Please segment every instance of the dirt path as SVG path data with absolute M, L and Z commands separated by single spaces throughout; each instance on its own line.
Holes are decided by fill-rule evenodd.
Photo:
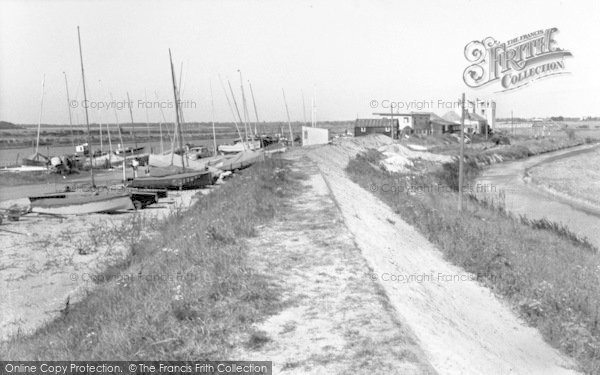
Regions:
M 575 373 L 573 364 L 545 342 L 535 329 L 525 326 L 507 306 L 496 298 L 489 290 L 470 280 L 470 275 L 446 262 L 439 251 L 412 227 L 407 224 L 384 203 L 348 179 L 342 171 L 350 156 L 341 146 L 325 146 L 307 153 L 320 168 L 340 208 L 346 224 L 373 272 L 372 278 L 377 280 L 376 284 L 382 285 L 400 319 L 406 322 L 415 333 L 431 364 L 441 374 L 564 374 Z
M 304 158 L 295 160 L 295 167 L 309 176 L 300 197 L 295 197 L 285 208 L 284 216 L 265 226 L 257 228 L 259 235 L 250 241 L 250 258 L 257 269 L 270 276 L 281 289 L 284 296 L 282 311 L 256 327 L 258 339 L 253 347 L 245 347 L 232 354 L 232 358 L 241 358 L 273 361 L 273 374 L 349 374 L 354 373 L 377 374 L 435 374 L 413 334 L 397 316 L 380 286 L 369 281 L 368 276 L 371 272 L 352 239 L 322 177 L 314 163 Z M 254 341 L 246 337 L 243 342 Z

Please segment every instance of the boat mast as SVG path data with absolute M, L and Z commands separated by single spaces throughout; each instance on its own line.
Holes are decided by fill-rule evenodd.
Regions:
M 122 160 L 123 158 L 122 164 L 123 182 L 127 181 L 126 180 L 126 154 L 125 152 L 123 140 L 121 127 L 118 119 L 118 115 L 117 111 L 116 106 L 113 106 L 117 128 L 118 128 L 119 140 L 121 144 L 122 154 Z M 114 102 L 113 96 L 111 92 L 110 94 L 111 102 Z
M 109 149 L 108 158 L 109 166 L 112 167 L 112 153 L 113 153 L 111 137 L 110 130 L 110 125 L 106 115 L 106 112 L 100 116 L 106 120 L 105 122 L 107 133 L 109 145 Z M 105 92 L 102 85 L 102 81 L 100 80 L 99 79 L 100 91 L 104 97 Z
M 183 111 L 181 107 L 181 103 L 183 95 L 184 90 L 183 89 L 182 81 L 183 65 L 183 60 L 180 65 L 180 70 L 178 88 L 179 107 L 180 117 L 180 123 L 182 140 L 181 143 L 183 144 L 185 143 L 184 136 L 188 136 L 190 135 L 185 132 L 189 132 L 189 129 L 186 129 L 184 115 L 183 116 Z M 189 167 L 189 162 L 188 165 Z
M 144 92 L 145 96 L 145 104 L 144 102 L 146 120 L 147 128 L 147 135 L 149 141 L 150 139 L 150 129 L 148 113 L 147 102 L 148 101 L 147 97 L 147 93 L 146 88 Z
M 69 116 L 69 120 L 71 135 L 72 144 L 73 150 L 75 147 L 75 143 L 73 127 L 72 118 L 71 108 L 71 104 L 69 94 L 67 77 L 66 72 L 62 71 L 65 79 L 66 92 L 67 100 L 67 104 Z
M 239 74 L 240 78 L 240 84 L 242 99 L 242 107 L 244 115 L 244 122 L 245 132 L 246 142 L 248 142 L 249 141 L 248 136 L 248 117 L 247 103 L 246 101 L 244 88 L 243 84 L 242 73 L 240 69 L 238 69 Z
M 100 153 L 104 152 L 103 151 L 103 147 L 102 132 L 102 122 L 100 119 L 99 124 L 99 128 L 100 144 Z
M 93 155 L 91 142 L 90 139 L 90 128 L 88 110 L 85 104 L 85 114 L 87 130 L 87 134 L 88 152 L 90 163 L 90 174 L 92 187 L 95 188 L 94 173 L 93 174 L 92 155 Z M 82 78 L 84 101 L 87 104 L 87 98 L 85 82 L 84 68 L 83 61 L 81 44 L 80 31 L 79 25 L 77 26 L 78 38 L 79 49 L 80 55 L 80 59 Z
M 301 91 L 302 100 L 303 110 L 303 117 L 305 126 L 307 126 L 306 110 L 305 101 L 304 95 L 302 89 Z
M 176 83 L 175 78 L 175 74 L 172 59 L 171 51 L 169 48 L 169 53 L 171 72 L 173 87 L 173 91 L 176 110 L 176 127 L 179 137 L 179 147 L 183 150 L 182 140 L 181 133 L 181 129 L 179 119 L 180 112 L 179 111 L 178 92 Z M 185 172 L 184 152 L 183 151 L 181 155 L 182 163 L 182 167 Z
M 256 135 L 257 131 L 256 127 L 259 122 L 259 117 L 257 112 L 257 108 L 255 100 L 255 95 L 254 97 L 252 86 L 250 81 L 248 79 L 248 82 L 252 99 L 253 103 L 254 110 L 255 114 L 256 121 L 255 126 L 255 133 Z M 261 130 L 260 139 L 261 147 L 263 146 L 262 137 L 262 128 Z
M 228 83 L 232 98 L 235 106 L 236 112 L 240 122 L 241 123 L 243 122 L 239 110 L 236 99 L 229 80 L 228 79 Z M 240 134 L 240 137 L 243 147 L 244 152 L 246 149 L 246 144 Z M 246 140 L 247 138 L 247 133 L 246 135 Z
M 243 140 L 237 121 L 235 113 L 233 109 L 233 107 L 230 100 L 225 87 L 221 78 L 219 74 L 219 81 L 227 100 L 228 105 L 232 114 L 232 115 L 236 129 L 237 132 L 240 139 Z M 245 150 L 245 145 L 244 148 Z
M 129 112 L 130 114 L 131 124 L 132 126 L 131 133 L 133 137 L 135 148 L 136 150 L 138 146 L 135 131 L 135 126 L 132 111 L 132 107 L 131 102 L 128 91 L 127 94 L 127 96 Z M 134 152 L 133 150 L 132 150 L 131 151 L 132 156 Z
M 164 153 L 163 141 L 162 136 L 163 138 L 162 131 L 162 124 L 164 123 L 170 140 L 172 143 L 172 138 L 171 134 L 167 125 L 167 121 L 162 107 L 163 106 L 159 105 L 159 109 L 161 114 L 162 122 L 160 125 L 161 146 L 161 153 L 165 154 Z M 157 92 L 155 90 L 155 96 L 157 101 L 159 101 L 160 100 Z
M 35 157 L 34 157 L 37 161 L 38 156 L 39 144 L 40 135 L 41 123 L 43 108 L 44 97 L 45 81 L 45 74 L 44 74 L 42 83 L 42 87 L 41 100 L 39 117 L 38 124 L 36 142 L 36 146 Z
M 317 109 L 316 100 L 317 102 L 316 95 L 316 86 L 313 85 L 313 100 L 312 104 L 313 120 L 312 127 L 316 127 L 317 125 Z
M 286 98 L 284 89 L 282 88 L 283 97 L 285 105 L 287 116 L 289 129 L 291 142 L 292 148 L 294 145 L 294 140 L 293 135 L 290 118 L 289 111 Z
M 216 134 L 215 129 L 215 116 L 214 99 L 212 85 L 212 81 L 209 81 L 211 98 L 211 118 L 212 122 L 213 142 L 214 151 L 213 153 L 215 157 L 217 154 Z

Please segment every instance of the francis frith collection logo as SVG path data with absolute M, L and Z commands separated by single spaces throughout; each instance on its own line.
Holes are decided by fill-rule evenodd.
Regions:
M 566 73 L 565 58 L 572 56 L 571 52 L 558 47 L 555 37 L 558 31 L 557 27 L 543 30 L 539 30 L 512 39 L 506 42 L 502 43 L 491 37 L 486 38 L 480 41 L 473 41 L 465 46 L 464 55 L 471 64 L 465 70 L 463 74 L 464 81 L 469 87 L 476 88 L 496 82 L 500 84 L 502 92 L 522 87 L 536 80 L 547 77 Z

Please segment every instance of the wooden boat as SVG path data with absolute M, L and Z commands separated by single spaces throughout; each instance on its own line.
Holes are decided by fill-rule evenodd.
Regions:
M 29 197 L 32 212 L 59 215 L 77 215 L 97 213 L 107 213 L 125 210 L 130 210 L 135 208 L 132 201 L 131 194 L 128 192 L 65 192 Z
M 146 191 L 138 189 L 131 189 L 130 192 L 133 205 L 136 210 L 142 209 L 152 204 L 158 203 L 159 197 L 159 190 L 155 190 L 149 189 Z
M 264 160 L 264 153 L 261 149 L 260 151 L 247 151 L 241 152 L 236 155 L 231 156 L 224 159 L 220 164 L 216 164 L 215 167 L 223 171 L 233 171 L 246 168 L 255 163 Z
M 125 149 L 119 148 L 113 152 L 116 154 L 121 156 L 124 155 L 136 155 L 143 154 L 145 149 L 145 146 L 139 146 L 137 147 L 126 147 Z
M 22 159 L 22 165 L 24 166 L 28 166 L 45 167 L 49 165 L 51 160 L 47 157 L 38 152 L 37 152 L 32 155 L 28 157 Z
M 180 173 L 171 174 L 139 177 L 129 181 L 127 186 L 131 188 L 150 189 L 165 189 L 172 190 L 195 189 L 202 188 L 214 183 L 213 173 L 207 169 L 203 171 L 191 171 Z
M 218 145 L 218 151 L 224 153 L 237 153 L 242 152 L 246 150 L 258 150 L 261 146 L 259 140 L 253 141 L 243 142 L 238 140 L 232 145 Z

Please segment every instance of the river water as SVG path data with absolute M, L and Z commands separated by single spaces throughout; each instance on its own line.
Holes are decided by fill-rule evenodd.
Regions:
M 20 165 L 22 158 L 29 156 L 35 153 L 35 147 L 30 146 L 21 148 L 10 148 L 0 149 L 0 167 L 15 164 Z M 45 145 L 39 147 L 39 152 L 48 156 L 53 156 L 76 153 L 72 145 Z M 150 152 L 159 153 L 161 148 L 160 141 L 153 141 L 149 142 L 141 142 L 137 145 L 146 147 L 145 152 L 150 153 Z M 206 146 L 213 149 L 213 139 L 186 139 L 186 143 L 190 143 L 199 146 Z M 224 144 L 233 143 L 234 139 L 217 139 L 217 144 Z M 163 146 L 164 150 L 171 150 L 170 142 L 164 141 Z M 93 144 L 93 150 L 100 150 L 100 144 Z M 110 146 L 106 142 L 103 146 L 103 150 L 108 151 Z M 133 141 L 126 144 L 126 147 L 134 147 Z M 113 150 L 117 148 L 117 143 L 112 143 Z
M 543 163 L 550 163 L 560 158 L 567 157 L 587 158 L 590 151 L 596 150 L 598 146 L 580 146 L 573 148 L 540 155 L 517 161 L 497 164 L 486 169 L 475 183 L 485 186 L 492 198 L 497 199 L 500 191 L 504 191 L 505 197 L 504 202 L 507 210 L 513 214 L 524 215 L 531 219 L 537 219 L 546 218 L 552 221 L 566 225 L 572 232 L 585 237 L 598 248 L 600 248 L 600 209 L 573 199 L 563 196 L 557 196 L 533 184 L 523 175 L 527 169 Z

